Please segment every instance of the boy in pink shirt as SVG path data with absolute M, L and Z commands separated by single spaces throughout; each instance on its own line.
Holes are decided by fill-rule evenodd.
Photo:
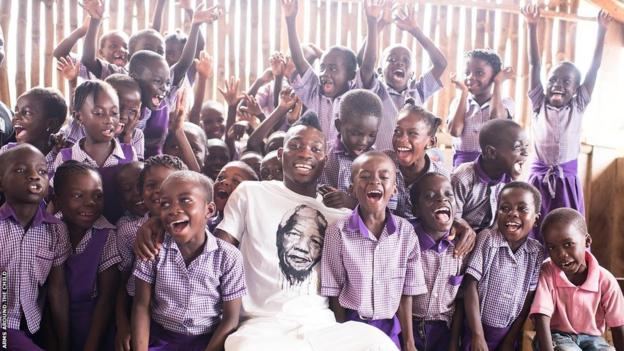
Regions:
M 538 286 L 530 313 L 535 322 L 537 333 L 537 342 L 540 350 L 614 350 L 601 336 L 607 327 L 611 328 L 615 349 L 624 351 L 624 298 L 616 280 L 610 272 L 599 265 L 595 257 L 587 250 L 591 242 L 583 216 L 575 210 L 568 208 L 560 208 L 549 213 L 542 223 L 541 232 L 550 257 L 542 266 Z

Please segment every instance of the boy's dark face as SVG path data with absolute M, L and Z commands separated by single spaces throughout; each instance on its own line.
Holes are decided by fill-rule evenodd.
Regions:
M 98 174 L 93 171 L 75 173 L 71 175 L 71 179 L 67 180 L 61 192 L 54 195 L 58 201 L 55 203 L 59 208 L 63 216 L 63 220 L 79 229 L 84 230 L 90 229 L 100 216 L 102 215 L 104 203 L 102 181 Z
M 591 245 L 591 239 L 589 234 L 581 232 L 576 226 L 571 223 L 564 223 L 560 222 L 551 224 L 546 231 L 542 233 L 548 253 L 554 264 L 562 270 L 571 281 L 571 278 L 580 276 L 587 270 L 587 263 L 585 259 L 585 250 Z
M 26 93 L 17 99 L 15 110 L 15 114 L 12 119 L 12 123 L 15 133 L 17 143 L 26 143 L 37 144 L 44 140 L 48 140 L 50 134 L 55 132 L 61 126 L 56 126 L 59 122 L 52 119 L 46 118 L 45 107 L 42 102 L 30 94 Z
M 134 47 L 130 48 L 130 57 L 136 52 L 142 50 L 146 50 L 154 52 L 159 55 L 163 56 L 165 51 L 165 44 L 163 38 L 152 33 L 143 33 L 134 42 Z
M 464 83 L 472 95 L 476 96 L 489 93 L 494 79 L 494 71 L 492 66 L 486 61 L 482 59 L 471 57 L 467 62 L 465 74 L 465 79 Z
M 418 199 L 412 199 L 414 207 L 414 213 L 420 221 L 424 229 L 430 234 L 439 233 L 447 233 L 451 228 L 455 217 L 454 196 L 453 189 L 450 181 L 443 176 L 428 176 L 420 181 L 419 185 L 413 185 L 420 187 Z
M 525 241 L 539 217 L 539 211 L 536 207 L 533 195 L 530 191 L 518 188 L 510 188 L 500 192 L 500 199 L 497 212 L 497 224 L 498 228 L 513 251 L 517 250 Z
M 162 166 L 152 166 L 145 172 L 142 193 L 144 204 L 151 216 L 160 216 L 160 191 L 161 185 L 168 176 L 176 170 Z
M 162 59 L 150 59 L 140 73 L 134 76 L 138 83 L 141 89 L 141 97 L 143 105 L 151 110 L 157 110 L 171 88 L 170 70 L 166 62 L 163 57 Z
M 295 184 L 309 184 L 317 181 L 324 168 L 326 159 L 325 148 L 325 140 L 322 132 L 312 127 L 302 126 L 297 126 L 295 130 L 288 131 L 293 134 L 290 134 L 285 142 L 283 149 L 278 150 L 282 163 L 282 167 L 285 181 L 289 181 Z
M 364 156 L 364 160 L 359 159 L 353 166 L 351 193 L 358 201 L 362 214 L 378 214 L 384 212 L 390 199 L 396 191 L 396 169 L 394 163 L 386 157 L 376 156 Z
M 215 203 L 217 211 L 223 211 L 228 198 L 241 182 L 251 180 L 248 172 L 234 165 L 230 165 L 224 167 L 219 173 L 213 186 L 214 192 Z
M 131 88 L 129 87 L 123 86 L 116 89 L 118 94 L 119 100 L 119 108 L 120 112 L 119 121 L 126 126 L 133 123 L 138 119 L 140 115 L 141 103 L 141 97 L 140 90 Z
M 426 147 L 435 145 L 435 137 L 429 136 L 430 127 L 419 114 L 409 113 L 400 117 L 395 128 L 392 140 L 393 148 L 397 155 L 398 160 L 401 166 L 406 167 L 412 166 L 419 160 L 424 158 Z
M 175 39 L 170 39 L 165 42 L 165 58 L 167 62 L 170 67 L 179 61 L 184 47 L 185 42 Z
M 200 167 L 200 169 L 204 167 L 206 156 L 206 146 L 204 142 L 203 136 L 199 134 L 196 130 L 192 129 L 185 129 L 185 134 L 197 161 Z M 167 138 L 163 147 L 163 153 L 169 155 L 176 156 L 182 160 L 182 151 L 176 138 L 170 134 Z
M 357 156 L 369 150 L 375 142 L 380 122 L 380 118 L 372 115 L 368 115 L 364 116 L 355 116 L 350 118 L 338 119 L 335 121 L 335 125 L 340 134 L 341 140 L 345 147 L 355 156 Z
M 209 145 L 208 148 L 208 153 L 205 160 L 204 173 L 206 175 L 212 179 L 216 179 L 218 175 L 221 170 L 230 160 L 229 151 L 226 146 L 222 145 Z
M 283 147 L 284 141 L 284 136 L 282 135 L 278 135 L 280 136 L 269 137 L 269 139 L 267 142 L 265 149 L 265 154 L 267 154 L 270 152 L 278 150 L 281 147 Z
M 220 139 L 223 137 L 225 130 L 224 119 L 222 111 L 217 110 L 211 107 L 204 107 L 201 111 L 201 125 L 205 132 L 208 139 Z
M 0 183 L 0 191 L 4 193 L 7 202 L 14 206 L 21 204 L 39 204 L 47 194 L 48 190 L 48 173 L 46 161 L 42 153 L 33 147 L 29 146 L 19 150 L 15 150 L 13 155 L 6 159 L 5 168 L 1 170 L 2 176 Z
M 282 167 L 281 163 L 277 157 L 277 155 L 269 158 L 265 158 L 262 162 L 260 168 L 260 176 L 261 180 L 265 181 L 276 180 L 283 181 L 283 174 Z
M 123 67 L 127 64 L 128 60 L 128 44 L 123 37 L 116 33 L 110 33 L 104 41 L 102 46 L 99 51 L 100 56 L 106 61 L 110 63 L 118 66 Z
M 120 121 L 118 105 L 118 98 L 116 94 L 112 95 L 108 90 L 101 90 L 97 95 L 93 94 L 86 98 L 80 110 L 75 112 L 76 117 L 84 127 L 86 136 L 96 143 L 101 143 L 110 142 L 116 135 L 119 131 Z
M 574 69 L 571 65 L 561 65 L 553 70 L 548 80 L 546 91 L 546 97 L 549 104 L 558 108 L 562 107 L 568 104 L 575 94 L 578 87 L 578 78 Z
M 334 98 L 343 94 L 348 90 L 348 84 L 350 80 L 354 79 L 355 75 L 355 69 L 347 67 L 345 54 L 337 50 L 330 50 L 321 58 L 320 73 L 319 78 L 323 95 L 324 95 L 330 98 Z
M 242 155 L 240 159 L 243 162 L 250 166 L 254 171 L 259 178 L 260 175 L 260 166 L 262 161 L 262 157 L 258 154 L 254 153 L 247 153 L 243 155 Z
M 508 175 L 517 180 L 521 175 L 522 171 L 522 167 L 528 157 L 528 149 L 529 147 L 528 138 L 525 131 L 519 127 L 508 131 L 508 137 L 501 141 L 499 146 L 495 147 L 487 146 L 484 152 L 484 158 L 493 160 L 496 164 L 500 172 Z
M 395 46 L 388 52 L 382 65 L 383 74 L 386 84 L 393 88 L 395 90 L 400 92 L 406 89 L 409 80 L 413 73 L 410 50 L 402 46 Z
M 118 173 L 116 178 L 122 202 L 122 206 L 133 215 L 138 216 L 143 216 L 147 211 L 140 192 L 138 188 L 138 180 L 141 170 L 140 166 L 133 166 L 131 167 L 125 167 Z
M 214 213 L 214 204 L 206 198 L 207 195 L 201 185 L 196 182 L 182 179 L 173 179 L 163 182 L 160 193 L 160 218 L 167 232 L 174 237 L 177 244 L 188 243 L 195 241 L 201 242 L 204 238 L 207 221 Z

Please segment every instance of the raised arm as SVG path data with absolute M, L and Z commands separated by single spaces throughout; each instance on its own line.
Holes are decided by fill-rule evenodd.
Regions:
M 511 78 L 514 74 L 514 71 L 512 67 L 505 67 L 494 77 L 493 92 L 491 100 L 490 119 L 497 118 L 507 118 L 509 114 L 506 108 L 502 102 L 502 86 L 504 81 Z
M 70 56 L 58 58 L 57 69 L 66 80 L 68 80 L 69 84 L 68 101 L 69 101 L 70 111 L 73 104 L 73 97 L 75 89 L 77 85 L 77 80 L 79 73 L 80 65 L 79 61 L 74 62 Z
M 452 117 L 449 122 L 448 129 L 450 134 L 455 137 L 460 137 L 463 131 L 464 126 L 465 122 L 466 104 L 469 92 L 465 84 L 462 80 L 458 79 L 455 73 L 451 73 L 450 78 L 452 83 L 455 85 L 456 89 L 460 90 L 460 95 Z
M 97 34 L 104 11 L 104 7 L 101 0 L 89 0 L 84 2 L 84 7 L 87 13 L 90 17 L 88 30 L 85 37 L 82 56 L 80 61 L 82 65 L 84 65 L 87 70 L 93 73 L 96 77 L 100 77 L 102 68 L 96 57 L 96 46 L 97 48 L 96 40 Z
M 296 18 L 298 10 L 298 0 L 282 0 L 282 10 L 284 14 L 287 26 L 288 40 L 291 56 L 297 70 L 300 76 L 303 76 L 311 67 L 309 63 L 305 59 L 298 36 L 296 26 Z
M 428 54 L 432 62 L 433 66 L 430 71 L 436 79 L 440 79 L 440 78 L 447 66 L 447 61 L 444 55 L 434 43 L 422 31 L 419 26 L 413 5 L 405 5 L 398 13 L 395 19 L 396 25 L 401 29 L 410 33 L 415 38 Z
M 280 102 L 277 107 L 254 131 L 249 137 L 247 145 L 249 149 L 262 153 L 263 151 L 264 139 L 267 138 L 270 133 L 274 131 L 277 126 L 283 122 L 289 110 L 294 107 L 297 99 L 295 93 L 289 88 L 281 91 L 279 98 Z
M 538 86 L 540 83 L 540 79 L 541 65 L 539 49 L 537 39 L 537 27 L 539 19 L 539 8 L 535 5 L 527 5 L 520 10 L 524 16 L 527 23 L 529 36 L 528 45 L 529 62 L 530 68 L 529 85 L 531 90 Z
M 201 172 L 201 169 L 190 144 L 184 131 L 185 113 L 185 95 L 182 89 L 180 90 L 177 97 L 175 110 L 170 114 L 170 132 L 176 140 L 181 151 L 182 159 L 191 171 Z
M 152 21 L 152 25 L 151 27 L 155 30 L 159 32 L 161 31 L 162 23 L 162 19 L 165 6 L 165 4 L 167 0 L 158 0 L 156 4 Z
M 605 38 L 609 23 L 613 20 L 605 10 L 601 10 L 597 16 L 598 28 L 596 43 L 594 53 L 590 67 L 587 73 L 583 82 L 583 85 L 587 90 L 590 95 L 593 91 L 595 84 L 598 70 L 601 64 L 603 54 L 604 44 Z
M 219 91 L 223 96 L 228 106 L 226 122 L 225 127 L 225 142 L 229 148 L 230 154 L 230 158 L 232 159 L 235 153 L 235 148 L 234 141 L 233 137 L 229 134 L 230 129 L 236 121 L 236 112 L 238 104 L 245 96 L 238 91 L 239 84 L 239 80 L 232 76 L 229 80 L 225 82 L 225 90 L 218 88 Z
M 55 47 L 53 52 L 53 56 L 57 59 L 68 56 L 75 45 L 79 39 L 83 38 L 87 33 L 89 26 L 89 19 L 85 18 L 83 25 L 79 27 L 74 30 Z
M 392 23 L 393 19 L 392 18 L 392 12 L 393 8 L 394 0 L 386 0 L 383 6 L 383 10 L 381 18 L 377 22 L 377 38 L 379 35 L 386 26 Z M 357 59 L 358 65 L 362 65 L 364 54 L 366 47 L 367 41 L 365 37 L 357 53 Z
M 205 93 L 207 80 L 212 77 L 213 58 L 206 52 L 202 50 L 199 59 L 195 59 L 195 68 L 197 72 L 197 79 L 195 83 L 195 92 L 193 105 L 189 113 L 189 121 L 195 124 L 200 125 L 201 110 Z
M 377 34 L 377 21 L 381 16 L 383 8 L 384 0 L 367 0 L 365 4 L 365 11 L 367 19 L 367 37 L 364 54 L 361 67 L 360 68 L 360 75 L 363 85 L 367 88 L 371 86 L 374 77 L 374 73 L 377 56 L 378 45 Z

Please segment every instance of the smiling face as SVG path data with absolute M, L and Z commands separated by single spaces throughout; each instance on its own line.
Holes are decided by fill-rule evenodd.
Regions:
M 165 51 L 165 45 L 164 40 L 161 35 L 157 32 L 153 30 L 146 30 L 135 34 L 135 38 L 131 41 L 133 45 L 130 48 L 130 56 L 139 51 L 144 50 L 152 51 L 161 56 L 163 56 Z
M 102 214 L 104 203 L 102 182 L 98 173 L 94 171 L 87 171 L 85 172 L 77 172 L 70 175 L 71 179 L 66 181 L 61 191 L 55 195 L 58 200 L 57 204 L 63 216 L 63 220 L 71 226 L 81 230 L 91 229 L 93 225 Z
M 199 165 L 200 169 L 204 167 L 206 156 L 206 146 L 204 137 L 200 134 L 201 130 L 199 129 L 185 127 L 184 132 L 190 145 L 194 155 Z M 182 150 L 179 145 L 178 141 L 173 135 L 169 134 L 163 147 L 163 153 L 183 159 Z
M 9 150 L 11 156 L 7 155 L 3 165 L 2 173 L 2 177 L 0 181 L 0 191 L 4 193 L 7 202 L 14 206 L 21 204 L 39 204 L 47 194 L 49 181 L 48 180 L 47 164 L 42 153 L 31 145 L 18 146 L 19 149 Z
M 413 165 L 419 160 L 424 159 L 426 147 L 435 145 L 435 137 L 429 135 L 431 127 L 427 123 L 422 115 L 415 113 L 404 112 L 400 117 L 395 128 L 392 140 L 393 148 L 396 153 L 399 164 L 403 167 L 408 167 Z
M 548 253 L 554 264 L 564 272 L 570 281 L 577 281 L 579 277 L 584 276 L 587 269 L 587 263 L 585 257 L 585 252 L 591 243 L 591 238 L 588 233 L 583 233 L 579 228 L 572 223 L 565 223 L 563 220 L 549 225 L 547 230 L 542 232 L 544 240 Z
M 222 110 L 215 107 L 211 105 L 205 104 L 202 107 L 200 115 L 201 121 L 201 125 L 205 132 L 208 139 L 221 139 L 223 136 L 225 131 L 225 127 L 224 123 L 225 121 Z
M 467 60 L 465 75 L 465 85 L 473 96 L 480 96 L 490 94 L 491 89 L 494 77 L 494 71 L 492 66 L 486 61 L 482 59 L 474 57 L 472 57 Z
M 141 97 L 140 90 L 131 88 L 127 86 L 120 86 L 116 88 L 119 99 L 120 109 L 120 115 L 119 120 L 121 124 L 125 125 L 132 124 L 140 115 L 141 101 Z
M 267 155 L 262 161 L 260 168 L 260 176 L 261 180 L 265 181 L 276 180 L 283 181 L 283 176 L 282 165 L 280 161 L 277 156 L 277 152 L 273 152 L 272 155 Z
M 386 83 L 395 90 L 400 92 L 406 89 L 409 80 L 413 74 L 411 58 L 411 52 L 406 47 L 398 45 L 393 47 L 388 51 L 382 64 L 383 76 Z
M 507 135 L 500 141 L 498 146 L 494 147 L 488 145 L 483 152 L 484 157 L 489 160 L 493 160 L 493 164 L 496 164 L 497 170 L 500 174 L 506 174 L 515 179 L 519 178 L 522 173 L 522 167 L 528 157 L 528 151 L 529 145 L 528 138 L 525 131 L 519 127 L 517 128 L 512 128 L 506 131 Z
M 170 67 L 179 61 L 185 44 L 185 41 L 178 40 L 177 38 L 168 38 L 165 42 L 165 58 L 167 62 Z
M 215 142 L 215 140 L 208 142 L 208 153 L 206 157 L 204 169 L 203 173 L 212 179 L 216 179 L 219 173 L 222 169 L 230 160 L 229 151 L 225 145 L 222 141 Z
M 84 128 L 87 139 L 94 143 L 103 143 L 110 142 L 116 135 L 119 131 L 120 127 L 119 104 L 117 94 L 111 89 L 102 89 L 96 94 L 92 94 L 86 98 L 80 110 L 75 112 L 75 118 L 79 120 Z
M 120 195 L 122 202 L 122 206 L 133 215 L 138 216 L 143 216 L 147 211 L 140 192 L 138 188 L 138 179 L 143 166 L 138 163 L 132 163 L 131 165 L 125 166 L 117 173 L 116 178 L 118 187 L 121 193 Z
M 214 184 L 214 200 L 217 211 L 223 211 L 223 210 L 228 199 L 232 192 L 244 181 L 252 180 L 248 171 L 247 171 L 235 165 L 231 164 L 224 167 L 219 173 Z
M 346 54 L 339 50 L 335 49 L 331 49 L 321 58 L 320 73 L 319 78 L 323 95 L 324 95 L 330 98 L 334 98 L 341 95 L 348 90 L 348 84 L 350 80 L 354 79 L 355 75 L 355 71 L 347 66 L 346 59 Z
M 99 50 L 99 55 L 106 61 L 112 64 L 116 65 L 120 67 L 124 67 L 127 63 L 128 59 L 128 45 L 127 40 L 123 36 L 116 32 L 112 32 L 107 34 L 102 40 L 102 44 Z
M 284 175 L 284 180 L 287 186 L 315 184 L 323 170 L 326 158 L 325 149 L 325 141 L 322 132 L 312 127 L 298 126 L 290 129 L 283 149 L 278 150 L 278 154 L 282 161 L 282 167 Z
M 50 133 L 47 129 L 51 127 L 52 120 L 45 118 L 45 108 L 40 101 L 30 94 L 26 93 L 18 98 L 15 109 L 15 114 L 12 119 L 12 123 L 15 133 L 17 143 L 27 143 L 34 144 L 42 140 L 48 140 Z
M 161 185 L 167 177 L 167 176 L 176 171 L 173 169 L 157 165 L 149 168 L 145 173 L 142 191 L 142 196 L 144 204 L 151 216 L 160 216 L 160 189 Z
M 396 191 L 396 169 L 394 164 L 387 156 L 367 154 L 357 158 L 352 165 L 353 172 L 352 177 L 351 193 L 358 201 L 361 211 L 366 214 L 381 213 L 384 212 L 391 197 Z
M 424 230 L 431 235 L 439 234 L 443 235 L 449 232 L 452 226 L 455 215 L 455 208 L 453 188 L 449 180 L 445 177 L 441 175 L 427 175 L 420 180 L 417 184 L 412 185 L 418 187 L 418 194 L 417 199 L 412 199 L 412 203 L 414 207 L 413 212 L 418 218 Z
M 340 119 L 335 120 L 335 125 L 340 134 L 341 140 L 344 145 L 353 155 L 358 156 L 369 150 L 375 142 L 379 125 L 381 121 L 378 117 L 371 115 L 362 116 Z
M 549 104 L 558 108 L 562 107 L 568 104 L 578 89 L 579 81 L 578 73 L 571 64 L 567 64 L 563 65 L 560 65 L 553 70 L 548 80 L 546 91 L 546 98 Z
M 164 99 L 171 88 L 170 70 L 164 58 L 158 58 L 152 57 L 145 63 L 145 67 L 132 76 L 137 80 L 141 89 L 141 99 L 143 105 L 151 110 L 156 110 Z
M 178 244 L 183 244 L 192 241 L 201 241 L 205 233 L 207 221 L 214 213 L 214 205 L 209 201 L 201 184 L 186 179 L 174 178 L 165 181 L 162 185 L 160 193 L 160 218 L 167 232 L 172 235 Z
M 509 188 L 503 190 L 500 194 L 500 199 L 497 211 L 497 225 L 499 230 L 509 244 L 512 251 L 517 250 L 525 241 L 539 217 L 539 210 L 536 206 L 534 196 L 530 191 L 520 188 Z

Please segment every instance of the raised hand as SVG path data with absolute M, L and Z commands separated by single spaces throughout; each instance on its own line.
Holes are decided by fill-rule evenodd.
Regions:
M 464 81 L 460 79 L 457 79 L 457 75 L 455 72 L 451 72 L 453 73 L 450 73 L 450 78 L 451 82 L 455 85 L 455 87 L 463 92 L 468 92 L 468 89 Z
M 76 80 L 79 74 L 80 69 L 80 65 L 79 61 L 75 61 L 71 57 L 67 56 L 68 57 L 62 57 L 58 60 L 57 65 L 57 69 L 65 79 L 71 82 L 72 81 Z
M 270 66 L 273 77 L 279 76 L 283 76 L 284 75 L 284 71 L 286 60 L 284 56 L 281 52 L 275 52 L 270 56 L 269 61 Z
M 239 83 L 240 81 L 232 76 L 229 81 L 225 81 L 225 89 L 218 88 L 219 91 L 223 96 L 225 100 L 229 106 L 236 106 L 244 97 L 244 95 L 239 93 Z
M 254 117 L 262 114 L 263 113 L 261 108 L 254 96 L 245 94 L 244 97 L 245 104 L 242 106 L 240 106 L 239 111 L 242 113 L 246 113 Z
M 192 1 L 190 0 L 178 0 L 177 3 L 177 4 L 181 9 L 188 10 L 193 10 Z
M 393 22 L 393 12 L 394 0 L 386 0 L 384 4 L 383 9 L 382 15 L 380 21 L 384 24 L 382 25 L 387 25 Z
M 279 100 L 279 106 L 282 107 L 287 108 L 288 110 L 292 109 L 295 105 L 297 97 L 295 93 L 291 87 L 287 87 L 289 88 L 285 88 L 280 91 Z
M 292 17 L 296 17 L 298 12 L 298 1 L 296 0 L 283 0 L 281 1 L 282 7 L 282 11 L 285 17 L 288 18 Z
M 416 13 L 413 5 L 407 5 L 407 4 L 396 8 L 395 16 L 394 17 L 394 21 L 398 28 L 405 31 L 411 31 L 415 29 L 419 28 Z
M 184 89 L 180 89 L 177 94 L 175 109 L 170 113 L 169 128 L 172 132 L 178 131 L 182 129 L 185 121 L 186 107 L 186 95 Z
M 514 69 L 511 67 L 503 67 L 497 74 L 494 79 L 496 83 L 500 83 L 508 79 L 511 79 L 514 75 Z
M 532 5 L 528 4 L 523 7 L 522 6 L 521 12 L 525 18 L 525 20 L 529 25 L 533 25 L 538 23 L 540 15 L 539 12 L 539 7 L 536 5 Z
M 207 51 L 201 50 L 199 58 L 194 60 L 195 64 L 195 68 L 198 73 L 203 77 L 207 79 L 211 78 L 213 74 L 213 59 L 211 55 L 206 52 Z
M 604 10 L 600 10 L 597 16 L 597 21 L 599 26 L 606 29 L 613 19 L 609 14 L 609 13 Z
M 219 5 L 212 6 L 204 10 L 204 4 L 200 4 L 196 9 L 193 15 L 192 24 L 208 23 L 208 24 L 213 22 L 217 20 L 221 16 L 223 12 L 222 7 Z
M 293 107 L 287 112 L 286 117 L 287 122 L 291 125 L 297 121 L 300 118 L 303 106 L 303 104 L 301 100 L 298 96 L 295 96 L 295 102 Z
M 100 0 L 84 0 L 82 4 L 80 4 L 85 10 L 89 16 L 95 19 L 102 19 L 104 12 L 104 6 L 102 1 Z
M 289 56 L 285 56 L 285 62 L 283 74 L 287 79 L 290 79 L 296 71 L 296 67 L 291 57 Z
M 381 16 L 383 9 L 384 11 L 384 6 L 385 0 L 366 0 L 365 5 L 365 12 L 367 17 L 372 18 L 379 19 Z

